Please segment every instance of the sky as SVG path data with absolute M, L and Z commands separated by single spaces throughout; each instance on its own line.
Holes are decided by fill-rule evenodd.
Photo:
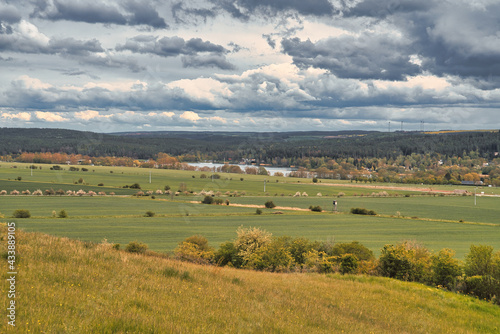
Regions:
M 493 0 L 234 0 L 147 1 L 143 0 L 0 0 L 0 127 L 47 128 L 62 128 L 106 133 L 124 131 L 288 131 L 387 130 L 500 129 L 500 1 Z

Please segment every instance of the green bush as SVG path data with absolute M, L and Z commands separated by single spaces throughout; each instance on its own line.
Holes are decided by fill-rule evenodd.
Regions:
M 342 274 L 352 274 L 356 272 L 358 268 L 359 264 L 358 259 L 356 255 L 350 254 L 345 254 L 341 256 L 340 261 L 340 269 L 339 269 Z
M 125 251 L 132 253 L 145 253 L 148 247 L 146 244 L 135 241 L 132 241 L 126 246 Z
M 478 276 L 491 275 L 493 272 L 493 247 L 484 245 L 471 245 L 469 253 L 466 255 L 464 268 L 466 276 Z
M 215 200 L 214 199 L 212 196 L 208 195 L 207 194 L 201 202 L 203 204 L 213 204 Z
M 31 216 L 30 211 L 28 210 L 22 209 L 18 209 L 13 212 L 13 217 L 16 218 L 30 218 Z
M 135 183 L 131 185 L 130 184 L 129 188 L 134 189 L 141 189 L 141 186 L 137 183 Z
M 350 212 L 351 214 L 368 215 L 377 215 L 377 213 L 376 212 L 372 210 L 368 210 L 364 208 L 351 208 Z
M 114 243 L 112 246 L 113 249 L 115 250 L 119 250 L 121 245 L 118 243 Z
M 58 214 L 58 218 L 67 218 L 68 216 L 68 215 L 65 210 L 61 210 Z
M 214 254 L 214 250 L 208 244 L 208 240 L 204 237 L 199 235 L 195 235 L 187 238 L 182 242 L 177 247 L 174 252 L 177 258 L 181 260 L 186 261 L 197 263 L 208 263 L 212 261 Z
M 259 228 L 246 228 L 240 227 L 237 231 L 237 237 L 234 244 L 238 251 L 238 255 L 242 257 L 244 264 L 248 261 L 252 254 L 258 251 L 262 247 L 268 245 L 271 241 L 272 234 L 266 231 Z
M 261 209 L 257 208 L 256 210 L 256 214 L 259 215 L 261 215 L 263 211 Z
M 271 209 L 277 206 L 273 203 L 274 202 L 270 200 L 266 202 L 265 203 L 265 207 Z
M 155 216 L 155 212 L 150 211 L 146 211 L 145 215 L 143 216 L 148 217 L 153 217 Z
M 330 253 L 332 255 L 337 256 L 341 256 L 345 254 L 352 254 L 356 256 L 358 260 L 363 261 L 369 261 L 375 259 L 373 252 L 369 249 L 357 241 L 354 241 L 350 243 L 338 243 L 334 245 Z
M 312 180 L 313 183 L 317 183 L 318 182 L 318 178 L 316 177 L 315 176 Z
M 396 245 L 385 245 L 382 250 L 379 259 L 379 266 L 381 275 L 407 281 L 414 281 L 423 283 L 427 283 L 431 280 L 430 259 L 430 253 L 423 247 L 407 242 Z
M 316 212 L 322 212 L 322 210 L 321 206 L 317 205 L 319 206 L 312 206 L 312 204 L 309 208 L 311 211 Z
M 283 241 L 285 240 L 281 238 L 273 238 L 271 242 L 252 253 L 247 259 L 245 267 L 260 270 L 275 272 L 284 272 L 289 271 L 293 263 L 293 258 Z
M 231 266 L 239 269 L 242 265 L 243 261 L 242 257 L 238 255 L 238 251 L 233 242 L 225 242 L 220 245 L 218 250 L 214 254 L 214 263 L 221 266 L 227 266 L 225 265 Z
M 224 201 L 222 200 L 224 199 L 216 198 L 218 199 L 214 199 L 214 203 L 217 205 L 222 205 Z
M 431 260 L 432 278 L 433 284 L 448 288 L 449 290 L 453 290 L 456 282 L 457 277 L 461 275 L 461 268 L 458 260 L 454 259 L 455 253 L 453 250 L 447 249 L 443 249 L 437 254 L 432 256 Z

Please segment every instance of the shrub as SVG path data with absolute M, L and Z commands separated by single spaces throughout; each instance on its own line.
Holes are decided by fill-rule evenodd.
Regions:
M 79 178 L 78 183 L 81 184 L 85 181 L 84 180 L 83 178 Z
M 178 245 L 174 252 L 177 258 L 181 260 L 186 261 L 197 263 L 206 263 L 210 262 L 213 258 L 214 252 L 213 248 L 208 245 L 208 240 L 204 237 L 200 235 L 195 235 L 185 239 L 185 240 Z
M 242 257 L 244 263 L 248 262 L 250 256 L 262 247 L 263 247 L 270 243 L 271 241 L 272 234 L 266 231 L 259 228 L 246 228 L 240 227 L 237 231 L 237 237 L 234 244 L 238 251 L 238 255 Z
M 266 202 L 265 203 L 265 207 L 271 209 L 277 206 L 273 203 L 274 202 L 270 200 Z
M 137 197 L 139 197 L 144 196 L 144 192 L 143 191 L 139 191 L 134 195 Z
M 10 195 L 15 195 L 15 196 L 19 195 L 19 191 L 15 190 L 12 190 L 10 193 Z
M 313 183 L 317 183 L 318 182 L 318 178 L 316 177 L 315 176 L 312 180 Z
M 55 165 L 49 169 L 53 170 L 62 170 L 62 167 L 58 165 Z
M 18 209 L 13 212 L 13 217 L 16 218 L 30 218 L 31 216 L 29 210 L 22 209 Z
M 222 205 L 224 201 L 222 200 L 224 199 L 216 198 L 218 199 L 214 199 L 214 203 L 217 205 Z
M 271 242 L 252 253 L 247 259 L 245 267 L 251 268 L 259 270 L 263 270 L 275 272 L 276 271 L 281 272 L 288 271 L 292 265 L 293 261 L 293 258 L 286 246 L 281 238 L 274 238 Z
M 492 274 L 493 264 L 492 260 L 493 252 L 493 247 L 484 245 L 471 245 L 469 253 L 466 255 L 464 268 L 466 276 L 479 276 L 490 275 Z
M 256 214 L 259 215 L 263 214 L 262 213 L 262 210 L 258 208 L 256 210 Z
M 212 196 L 208 195 L 207 194 L 201 202 L 203 204 L 213 204 L 214 202 L 214 198 Z
M 153 217 L 155 216 L 155 212 L 150 211 L 146 211 L 145 215 L 143 216 L 148 217 Z
M 207 175 L 203 173 L 200 175 L 201 180 L 202 179 L 208 178 L 207 177 Z
M 126 246 L 125 251 L 132 253 L 145 253 L 148 247 L 146 244 L 135 241 L 132 241 Z
M 329 255 L 327 253 L 313 249 L 304 254 L 304 266 L 309 269 L 315 271 L 319 273 L 327 273 L 332 272 L 337 258 Z
M 104 183 L 99 183 L 98 186 L 104 186 Z
M 7 191 L 6 190 L 2 190 L 1 192 L 0 190 L 0 195 L 6 195 L 7 193 Z
M 51 196 L 49 195 L 55 195 L 55 193 L 54 189 L 50 188 L 52 189 L 47 189 L 44 191 L 45 195 Z
M 359 266 L 358 259 L 356 255 L 350 254 L 345 254 L 341 256 L 340 261 L 340 269 L 339 269 L 342 274 L 352 274 L 356 272 Z
M 129 188 L 134 189 L 141 189 L 141 186 L 137 183 L 135 183 L 131 185 L 130 184 Z
M 59 189 L 54 193 L 57 195 L 61 196 L 65 195 L 65 191 L 63 189 Z
M 38 189 L 31 194 L 33 195 L 39 196 L 43 195 L 42 191 L 39 189 Z
M 225 202 L 228 207 L 230 205 L 230 201 L 226 199 L 226 200 Z
M 118 243 L 116 243 L 112 245 L 112 248 L 115 250 L 119 250 L 121 245 Z
M 58 218 L 67 218 L 68 216 L 68 215 L 64 209 L 62 210 L 58 213 Z
M 331 250 L 331 254 L 335 256 L 342 256 L 346 254 L 351 254 L 356 256 L 358 260 L 363 261 L 369 261 L 375 259 L 373 252 L 369 249 L 357 241 L 354 241 L 350 243 L 338 243 L 333 246 Z
M 382 275 L 389 277 L 407 281 L 415 281 L 425 283 L 431 280 L 430 265 L 430 255 L 427 249 L 408 242 L 404 242 L 395 246 L 391 245 L 385 245 L 382 250 L 379 260 L 379 267 Z
M 351 214 L 368 215 L 377 215 L 377 213 L 376 212 L 372 210 L 368 210 L 364 208 L 351 208 L 350 212 Z
M 461 269 L 458 260 L 454 259 L 455 252 L 449 249 L 442 249 L 437 255 L 433 255 L 431 259 L 432 280 L 435 285 L 439 285 L 447 288 L 453 291 L 456 279 L 461 273 Z
M 311 206 L 308 208 L 312 211 L 317 212 L 322 212 L 322 210 L 321 206 L 317 205 L 319 206 Z
M 78 190 L 75 194 L 81 197 L 82 196 L 86 194 L 87 193 L 83 190 L 82 189 Z
M 87 172 L 89 170 L 86 168 L 82 168 L 80 169 L 84 172 Z
M 238 255 L 238 251 L 233 242 L 225 242 L 220 245 L 218 250 L 214 254 L 214 258 L 213 256 L 214 263 L 220 266 L 224 266 L 228 265 L 237 268 L 241 268 L 243 261 L 242 257 Z

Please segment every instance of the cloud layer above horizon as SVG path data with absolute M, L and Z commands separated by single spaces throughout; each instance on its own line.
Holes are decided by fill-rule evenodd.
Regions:
M 55 127 L 103 132 L 173 130 L 258 131 L 336 130 L 358 129 L 387 131 L 390 121 L 393 129 L 416 130 L 461 129 L 500 129 L 500 2 L 491 0 L 466 1 L 408 0 L 310 0 L 251 1 L 247 0 L 190 0 L 186 1 L 106 0 L 88 2 L 81 0 L 5 0 L 0 5 L 0 127 Z

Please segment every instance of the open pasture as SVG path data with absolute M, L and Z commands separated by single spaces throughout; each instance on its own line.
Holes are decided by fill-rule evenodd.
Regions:
M 84 240 L 99 242 L 106 238 L 109 242 L 125 244 L 131 241 L 136 240 L 147 243 L 153 250 L 170 252 L 186 237 L 196 234 L 204 235 L 214 247 L 225 241 L 233 240 L 236 236 L 236 231 L 239 226 L 250 227 L 261 227 L 278 236 L 285 235 L 296 237 L 305 237 L 311 240 L 342 242 L 359 241 L 377 253 L 383 245 L 408 240 L 420 242 L 433 251 L 448 247 L 455 250 L 458 258 L 463 258 L 471 244 L 487 244 L 500 249 L 500 226 L 480 225 L 423 220 L 407 218 L 363 216 L 340 213 L 317 213 L 305 211 L 282 210 L 283 214 L 271 214 L 277 210 L 264 209 L 262 215 L 255 215 L 255 208 L 209 205 L 139 198 L 103 197 L 84 197 L 80 198 L 68 197 L 57 198 L 53 197 L 31 198 L 23 203 L 23 197 L 9 197 L 2 197 L 0 209 L 9 216 L 12 210 L 6 209 L 22 205 L 27 209 L 32 210 L 33 217 L 29 219 L 15 219 L 19 227 L 28 231 L 39 231 L 50 234 Z M 65 219 L 51 218 L 51 211 L 65 209 L 70 217 Z M 154 211 L 159 216 L 153 217 L 143 217 L 146 210 Z
M 20 228 L 84 240 L 99 241 L 106 238 L 111 242 L 125 244 L 134 240 L 145 242 L 154 250 L 171 252 L 183 238 L 199 233 L 208 238 L 212 246 L 216 247 L 222 242 L 235 239 L 237 227 L 261 227 L 277 235 L 301 236 L 313 240 L 342 242 L 359 241 L 377 253 L 384 244 L 413 239 L 433 250 L 447 247 L 455 250 L 458 258 L 463 258 L 471 244 L 487 244 L 500 249 L 500 197 L 477 197 L 476 205 L 472 196 L 422 196 L 422 191 L 410 192 L 407 187 L 386 192 L 399 197 L 370 197 L 365 195 L 381 192 L 382 188 L 375 189 L 351 187 L 351 183 L 335 181 L 336 185 L 313 184 L 311 180 L 221 173 L 221 178 L 212 180 L 209 173 L 169 170 L 152 170 L 137 168 L 84 166 L 88 171 L 69 171 L 66 165 L 62 171 L 50 170 L 50 164 L 34 170 L 32 176 L 27 164 L 10 164 L 2 163 L 0 167 L 0 190 L 53 189 L 116 192 L 116 196 L 75 197 L 63 196 L 0 196 L 0 212 L 7 220 L 16 209 L 29 209 L 33 218 L 16 220 Z M 319 205 L 328 212 L 318 213 L 285 209 L 282 214 L 271 214 L 277 210 L 264 209 L 262 215 L 255 215 L 255 207 L 198 204 L 204 196 L 182 195 L 178 196 L 158 195 L 151 197 L 131 197 L 137 190 L 122 187 L 138 182 L 144 191 L 162 189 L 168 184 L 174 191 L 183 186 L 189 191 L 199 192 L 203 189 L 221 193 L 220 199 L 229 200 L 231 204 L 262 205 L 269 199 L 279 206 L 306 209 L 311 205 Z M 347 214 L 352 207 L 361 207 L 376 211 L 380 216 L 359 216 Z M 53 213 L 64 209 L 70 218 L 52 218 Z M 338 214 L 331 213 L 333 199 L 338 201 Z M 307 197 L 292 197 L 296 192 L 309 193 Z M 156 217 L 144 217 L 146 211 L 154 212 Z M 269 181 L 264 192 L 264 178 Z M 80 178 L 84 179 L 83 184 L 75 184 Z M 338 192 L 343 192 L 346 196 L 338 197 Z M 234 197 L 234 191 L 243 196 Z M 14 181 L 20 175 L 22 181 Z M 199 178 L 204 173 L 208 178 Z M 315 196 L 319 191 L 324 196 Z M 484 189 L 494 192 L 495 188 Z M 386 187 L 386 183 L 376 185 Z

